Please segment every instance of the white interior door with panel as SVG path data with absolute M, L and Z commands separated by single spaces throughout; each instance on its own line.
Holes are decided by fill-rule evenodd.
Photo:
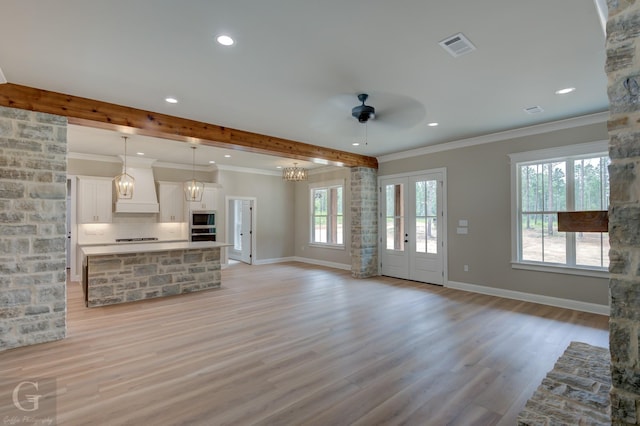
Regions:
M 444 170 L 438 170 L 394 177 L 380 178 L 381 238 L 381 274 L 406 279 L 442 285 L 444 281 L 446 259 L 445 246 L 445 235 L 446 223 L 444 195 L 445 187 L 445 177 Z

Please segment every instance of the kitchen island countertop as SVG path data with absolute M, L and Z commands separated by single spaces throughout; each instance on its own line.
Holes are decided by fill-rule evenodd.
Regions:
M 228 247 L 232 245 L 224 242 L 204 241 L 198 242 L 182 241 L 180 242 L 165 242 L 143 243 L 136 243 L 114 244 L 102 245 L 82 246 L 81 249 L 84 256 L 100 255 L 121 254 L 148 252 L 155 252 L 175 250 L 181 250 L 202 249 Z

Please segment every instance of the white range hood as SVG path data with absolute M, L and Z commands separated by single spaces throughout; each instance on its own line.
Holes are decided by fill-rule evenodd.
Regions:
M 115 207 L 115 213 L 159 213 L 159 206 L 156 193 L 155 182 L 153 174 L 152 165 L 156 160 L 152 159 L 128 156 L 126 158 L 127 167 L 126 172 L 135 179 L 134 186 L 133 197 L 129 199 L 116 200 Z M 124 156 L 119 157 L 124 161 Z

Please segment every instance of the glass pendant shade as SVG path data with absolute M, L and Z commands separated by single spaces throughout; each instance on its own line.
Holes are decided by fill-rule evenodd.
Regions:
M 191 147 L 193 151 L 193 168 L 192 179 L 184 182 L 183 188 L 185 195 L 185 200 L 189 202 L 201 202 L 204 189 L 204 183 L 200 182 L 195 179 L 195 151 L 196 147 Z
M 184 182 L 184 187 L 185 197 L 186 201 L 190 201 L 201 202 L 204 189 L 204 184 L 194 179 L 188 181 Z
M 286 181 L 302 181 L 307 180 L 308 174 L 306 169 L 300 168 L 297 167 L 297 163 L 294 163 L 294 167 L 283 168 L 283 173 L 282 178 Z
M 133 197 L 134 185 L 135 180 L 131 175 L 127 174 L 125 169 L 125 173 L 120 174 L 114 178 L 114 182 L 116 187 L 117 197 L 119 199 L 130 199 Z
M 114 182 L 116 189 L 117 199 L 132 199 L 133 196 L 135 179 L 131 175 L 127 174 L 127 168 L 126 164 L 127 154 L 127 137 L 123 135 L 124 143 L 125 141 L 124 159 L 123 172 L 119 175 L 114 178 Z

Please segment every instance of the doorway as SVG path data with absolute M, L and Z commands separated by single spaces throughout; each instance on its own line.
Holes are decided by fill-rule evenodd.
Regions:
M 404 174 L 380 178 L 380 244 L 381 274 L 388 276 L 441 285 L 445 283 L 446 260 L 446 169 L 438 169 L 412 174 Z
M 228 229 L 227 234 L 229 237 L 228 242 L 233 245 L 228 249 L 229 259 L 239 261 L 248 264 L 252 264 L 254 258 L 255 238 L 256 208 L 256 199 L 251 197 L 226 197 L 227 201 L 227 205 Z

